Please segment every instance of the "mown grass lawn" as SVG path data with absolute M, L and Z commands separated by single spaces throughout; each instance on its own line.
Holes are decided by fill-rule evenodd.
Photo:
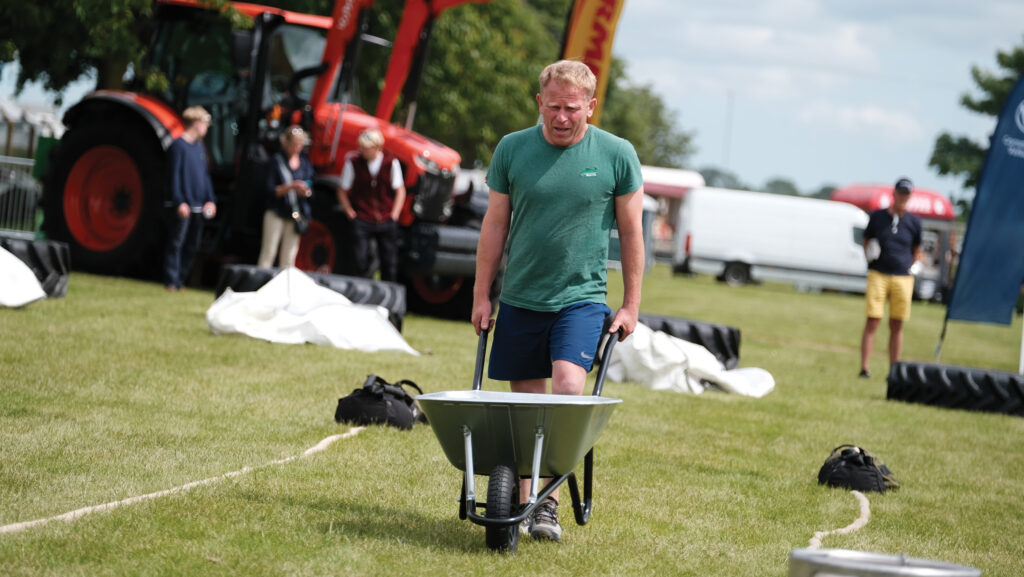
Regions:
M 632 383 L 607 383 L 604 395 L 623 399 L 596 446 L 595 515 L 586 527 L 575 526 L 568 505 L 561 510 L 565 532 L 562 545 L 522 542 L 512 558 L 487 552 L 482 528 L 456 518 L 461 474 L 448 464 L 428 426 L 406 432 L 373 427 L 311 456 L 273 465 L 347 429 L 332 422 L 336 399 L 360 385 L 368 373 L 417 381 L 426 392 L 470 388 L 476 339 L 469 324 L 408 315 L 403 335 L 425 355 L 367 354 L 313 346 L 290 346 L 210 334 L 203 317 L 214 296 L 198 289 L 171 295 L 155 284 L 74 273 L 67 296 L 0 313 L 0 526 L 40 519 L 252 468 L 235 477 L 67 521 L 55 521 L 0 536 L 0 575 L 419 575 L 468 574 L 784 576 L 790 550 L 806 546 L 814 532 L 847 526 L 859 515 L 858 503 L 848 492 L 818 487 L 816 472 L 834 445 L 858 442 L 885 458 L 904 486 L 896 492 L 870 495 L 872 518 L 865 528 L 851 534 L 825 537 L 823 547 L 897 553 L 978 567 L 989 577 L 1024 574 L 1024 419 L 885 401 L 886 333 L 880 332 L 869 381 L 856 378 L 864 302 L 858 296 L 798 293 L 780 284 L 731 289 L 706 278 L 673 277 L 660 266 L 645 278 L 643 311 L 738 326 L 742 331 L 741 366 L 765 367 L 776 379 L 776 390 L 761 400 L 710 392 L 697 396 L 651 391 Z M 946 363 L 1016 371 L 1021 337 L 1020 317 L 1009 327 L 954 323 L 950 328 L 941 360 Z M 945 310 L 938 305 L 916 303 L 906 331 L 905 359 L 931 361 Z M 616 304 L 621 286 L 612 273 L 610 305 Z

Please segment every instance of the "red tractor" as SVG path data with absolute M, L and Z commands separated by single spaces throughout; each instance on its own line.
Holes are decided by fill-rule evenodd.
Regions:
M 179 113 L 188 106 L 202 105 L 214 118 L 205 141 L 219 207 L 217 217 L 209 223 L 195 271 L 200 283 L 213 284 L 202 272 L 222 263 L 255 263 L 265 202 L 261 178 L 281 130 L 294 121 L 303 124 L 312 136 L 308 153 L 319 174 L 314 184 L 313 222 L 301 241 L 297 267 L 311 272 L 352 273 L 344 252 L 347 221 L 337 205 L 335 185 L 347 152 L 356 148 L 356 135 L 373 126 L 384 132 L 387 149 L 401 161 L 408 197 L 400 221 L 402 236 L 402 274 L 410 310 L 454 318 L 469 318 L 479 218 L 453 196 L 461 156 L 456 151 L 389 121 L 401 88 L 417 87 L 432 21 L 444 9 L 468 0 L 408 0 L 394 44 L 366 34 L 373 0 L 338 0 L 333 17 L 314 16 L 246 3 L 230 5 L 252 25 L 244 25 L 194 0 L 158 0 L 146 75 L 158 71 L 167 81 L 163 91 L 144 91 L 142 78 L 135 79 L 132 90 L 102 90 L 91 93 L 67 111 L 64 120 L 67 130 L 53 158 L 44 193 L 45 229 L 51 238 L 69 243 L 73 267 L 98 273 L 154 277 L 160 268 L 165 221 L 171 210 L 165 175 L 165 152 L 183 128 Z M 358 106 L 365 87 L 358 87 L 360 54 L 379 45 L 393 47 L 375 116 Z M 414 103 L 416 95 L 406 92 L 406 100 Z

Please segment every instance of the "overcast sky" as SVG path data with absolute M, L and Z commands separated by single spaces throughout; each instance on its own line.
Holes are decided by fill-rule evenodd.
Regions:
M 791 179 L 802 192 L 813 192 L 825 184 L 843 185 L 855 182 L 893 183 L 900 174 L 911 177 L 917 185 L 949 195 L 960 190 L 958 180 L 940 177 L 927 165 L 936 137 L 943 131 L 984 141 L 994 129 L 995 119 L 971 113 L 958 104 L 963 92 L 979 95 L 969 73 L 972 65 L 997 72 L 996 53 L 1024 44 L 1024 0 L 727 0 L 626 0 L 612 51 L 627 61 L 629 78 L 652 85 L 686 131 L 696 132 L 692 169 L 711 165 L 727 168 L 755 188 L 774 176 Z

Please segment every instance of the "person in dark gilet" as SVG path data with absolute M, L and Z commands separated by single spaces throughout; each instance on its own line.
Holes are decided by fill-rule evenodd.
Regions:
M 397 282 L 398 258 L 398 234 L 397 221 L 405 201 L 406 192 L 400 165 L 397 158 L 383 150 L 384 140 L 382 133 L 374 128 L 362 132 L 358 138 L 358 150 L 348 154 L 342 173 L 338 191 L 338 200 L 342 209 L 351 222 L 351 249 L 357 272 L 360 276 L 371 277 L 371 243 L 375 243 L 380 263 L 381 280 Z

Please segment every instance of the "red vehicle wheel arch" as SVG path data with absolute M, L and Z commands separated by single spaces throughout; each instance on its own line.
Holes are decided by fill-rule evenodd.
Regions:
M 109 251 L 117 248 L 128 240 L 140 219 L 143 202 L 143 185 L 141 175 L 132 157 L 123 149 L 109 145 L 99 145 L 90 149 L 75 162 L 66 182 L 63 198 L 63 209 L 69 231 L 82 247 L 94 251 Z

